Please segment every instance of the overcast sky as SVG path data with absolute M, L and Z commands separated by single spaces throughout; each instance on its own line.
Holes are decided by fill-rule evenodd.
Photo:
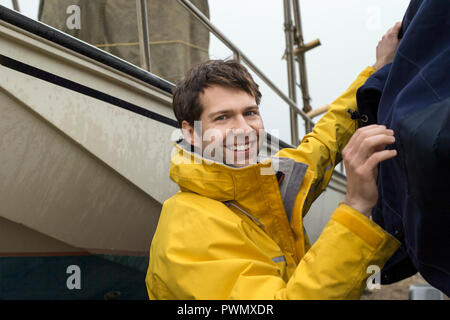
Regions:
M 312 107 L 316 108 L 330 103 L 344 91 L 362 69 L 375 62 L 375 48 L 384 33 L 397 21 L 401 21 L 410 0 L 300 0 L 304 39 L 306 43 L 319 37 L 322 45 L 306 54 L 307 71 Z M 281 59 L 285 49 L 283 0 L 209 0 L 211 19 L 214 24 L 283 91 L 287 94 L 287 72 L 286 61 Z M 263 96 L 261 104 L 261 110 L 266 129 L 290 143 L 289 118 L 288 106 L 264 85 L 260 79 L 254 79 L 261 85 Z M 231 53 L 213 36 L 211 39 L 210 54 L 212 58 L 227 58 Z M 36 18 L 39 0 L 19 0 L 20 8 L 25 15 Z M 11 0 L 0 0 L 0 4 L 11 7 Z M 297 91 L 298 100 L 301 101 L 301 92 Z

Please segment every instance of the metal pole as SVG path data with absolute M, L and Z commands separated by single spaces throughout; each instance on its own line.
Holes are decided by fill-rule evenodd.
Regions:
M 234 51 L 233 54 L 234 61 L 235 60 L 239 62 L 241 61 L 240 53 L 238 51 Z
M 148 25 L 147 4 L 147 0 L 136 0 L 137 16 L 138 27 L 138 31 L 140 50 L 140 54 L 141 68 L 146 70 L 150 72 L 151 71 L 150 56 L 150 51 L 149 30 Z
M 329 105 L 327 105 L 314 109 L 307 113 L 307 115 L 311 118 L 313 118 L 317 116 L 327 112 L 329 109 Z
M 18 12 L 20 12 L 20 8 L 19 5 L 18 0 L 12 0 L 13 9 Z
M 300 50 L 297 55 L 298 60 L 299 64 L 300 84 L 302 94 L 303 106 L 303 111 L 307 113 L 312 110 L 310 103 L 311 97 L 310 99 L 307 78 L 306 66 L 304 50 Z M 304 47 L 304 43 L 302 31 L 301 15 L 300 8 L 299 0 L 293 0 L 294 17 L 296 26 L 296 34 L 295 39 L 297 43 L 298 48 L 301 49 Z M 305 121 L 305 132 L 307 133 L 312 130 L 311 124 Z
M 295 65 L 293 52 L 294 48 L 294 36 L 293 31 L 294 29 L 291 17 L 291 11 L 290 0 L 284 0 L 284 18 L 285 22 L 284 27 L 285 34 L 286 50 L 285 52 L 287 64 L 288 81 L 288 85 L 289 97 L 297 104 L 296 91 L 296 82 Z M 292 145 L 298 145 L 299 141 L 298 132 L 298 122 L 297 113 L 291 107 L 290 112 L 291 141 Z

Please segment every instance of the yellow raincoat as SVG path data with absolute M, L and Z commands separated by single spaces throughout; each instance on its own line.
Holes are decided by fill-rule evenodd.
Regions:
M 270 159 L 242 168 L 235 168 L 214 162 L 203 160 L 179 147 L 172 157 L 170 176 L 180 187 L 180 191 L 164 203 L 157 229 L 152 242 L 146 284 L 150 299 L 358 299 L 366 286 L 367 268 L 371 265 L 382 267 L 399 246 L 399 242 L 361 213 L 343 203 L 339 204 L 318 240 L 311 247 L 304 231 L 302 219 L 314 201 L 327 186 L 335 166 L 341 159 L 341 152 L 356 128 L 347 110 L 356 110 L 356 91 L 375 70 L 368 66 L 337 100 L 332 103 L 329 110 L 315 126 L 313 132 L 305 136 L 297 149 L 283 149 L 275 156 L 293 159 L 308 166 L 294 199 L 291 216 L 287 216 L 278 181 Z M 271 174 L 261 174 L 261 168 L 271 170 Z

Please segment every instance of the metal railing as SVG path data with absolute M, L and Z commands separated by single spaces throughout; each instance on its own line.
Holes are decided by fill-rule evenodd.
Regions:
M 139 42 L 140 54 L 141 68 L 150 72 L 151 72 L 150 53 L 149 28 L 147 16 L 148 12 L 147 11 L 147 0 L 136 0 L 137 17 L 138 31 Z
M 12 0 L 12 4 L 13 8 L 15 11 L 20 12 L 20 8 L 19 5 L 18 0 Z

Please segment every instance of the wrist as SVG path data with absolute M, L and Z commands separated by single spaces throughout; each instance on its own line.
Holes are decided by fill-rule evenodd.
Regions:
M 384 67 L 387 63 L 386 61 L 382 60 L 378 60 L 371 66 L 378 71 L 379 70 Z
M 361 201 L 353 201 L 346 198 L 345 197 L 344 203 L 349 206 L 361 213 L 367 217 L 370 217 L 372 212 L 373 207 Z
M 377 62 L 376 63 L 372 65 L 372 69 L 373 68 L 378 71 L 378 70 L 382 68 L 381 64 Z

